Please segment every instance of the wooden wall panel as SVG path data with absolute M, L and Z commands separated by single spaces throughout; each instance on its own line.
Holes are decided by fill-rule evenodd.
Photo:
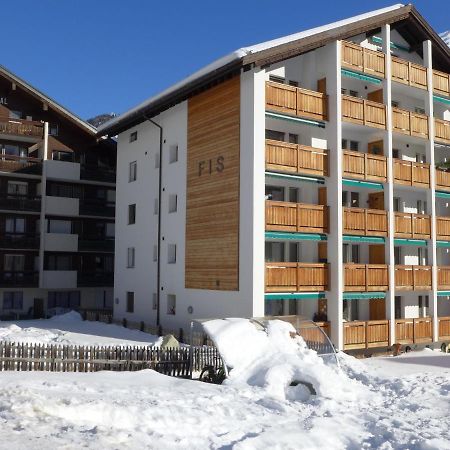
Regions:
M 235 291 L 239 289 L 239 214 L 240 128 L 240 77 L 235 77 L 188 100 L 187 194 L 185 277 L 185 288 Z

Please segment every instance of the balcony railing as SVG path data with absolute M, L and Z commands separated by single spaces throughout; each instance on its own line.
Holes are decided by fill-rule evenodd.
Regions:
M 79 208 L 80 215 L 87 215 L 107 217 L 115 217 L 115 203 L 111 202 L 106 202 L 101 200 L 89 199 L 80 199 Z
M 38 138 L 43 138 L 43 126 L 41 122 L 34 121 L 30 121 L 19 119 L 10 119 L 0 118 L 0 134 L 16 136 L 22 136 Z
M 40 211 L 41 207 L 41 197 L 37 196 L 31 196 L 10 194 L 5 192 L 0 192 L 0 210 L 19 211 L 27 211 L 36 212 Z
M 345 291 L 363 291 L 367 292 L 382 291 L 388 290 L 388 267 L 384 264 L 360 264 L 348 263 L 344 265 L 344 287 Z
M 93 251 L 114 252 L 114 243 L 115 245 L 114 239 L 107 239 L 105 238 L 101 239 L 97 238 L 80 236 L 78 240 L 78 247 L 79 251 Z
M 292 173 L 300 173 L 317 176 L 328 176 L 328 150 L 325 150 L 307 146 L 272 140 L 266 140 L 266 170 L 279 172 Z
M 435 173 L 435 177 L 436 189 L 440 190 L 449 191 L 450 191 L 450 172 L 438 169 L 436 169 Z
M 328 290 L 328 265 L 323 263 L 313 263 L 267 262 L 266 267 L 265 274 L 266 292 L 280 292 L 323 291 Z
M 436 217 L 436 235 L 437 239 L 444 240 L 450 240 L 450 217 L 438 217 L 440 216 Z
M 388 232 L 388 222 L 387 211 L 381 210 L 358 208 L 344 208 L 343 214 L 344 220 L 344 233 L 347 234 L 369 236 L 387 236 Z
M 435 70 L 433 70 L 433 89 L 435 93 L 440 94 L 446 96 L 450 96 L 450 75 L 446 73 Z
M 393 106 L 392 111 L 392 127 L 393 131 L 403 134 L 428 139 L 429 133 L 429 129 L 428 116 L 421 114 L 405 110 Z
M 404 84 L 411 86 L 417 87 L 425 90 L 428 88 L 427 71 L 426 67 L 392 56 L 391 64 L 392 80 Z
M 116 183 L 116 174 L 114 170 L 110 170 L 103 168 L 95 166 L 86 166 L 82 165 L 80 168 L 80 179 L 99 181 L 112 183 Z
M 385 57 L 384 53 L 371 50 L 350 42 L 344 41 L 342 43 L 342 52 L 341 56 L 342 60 L 342 66 L 365 73 L 384 78 L 385 76 Z
M 342 95 L 342 119 L 345 121 L 382 129 L 386 129 L 386 106 L 380 103 L 346 95 Z
M 39 234 L 11 233 L 4 233 L 0 238 L 0 248 L 5 249 L 38 249 L 40 242 L 40 238 Z
M 394 232 L 396 237 L 403 238 L 426 239 L 431 238 L 431 219 L 429 215 L 410 213 L 405 213 L 395 212 L 394 215 L 395 219 L 394 226 Z
M 42 160 L 38 158 L 24 157 L 17 156 L 13 155 L 0 155 L 0 171 L 5 172 L 10 172 L 30 174 L 42 174 Z
M 297 203 L 274 201 L 266 200 L 266 230 L 271 231 L 303 232 L 310 233 L 328 233 L 328 206 Z
M 438 320 L 438 328 L 439 340 L 449 340 L 450 338 L 450 317 L 446 316 L 448 317 L 439 317 Z
M 343 153 L 343 176 L 347 177 L 379 182 L 385 182 L 387 178 L 387 159 L 383 156 L 344 150 Z
M 376 347 L 385 347 L 389 346 L 389 320 L 375 320 L 371 321 L 353 321 L 344 323 L 344 350 L 375 348 Z
M 432 341 L 432 317 L 425 317 L 423 318 L 399 319 L 395 319 L 396 339 L 396 343 L 406 344 L 423 343 Z
M 110 272 L 94 272 L 90 273 L 78 272 L 77 279 L 77 284 L 79 287 L 100 286 L 112 286 L 114 282 L 114 274 Z
M 399 290 L 430 290 L 432 286 L 432 270 L 431 266 L 407 265 L 395 265 L 395 287 Z
M 38 286 L 39 280 L 39 272 L 28 272 L 20 271 L 12 272 L 0 271 L 0 287 L 31 287 Z
M 450 266 L 438 266 L 437 269 L 437 275 L 438 281 L 437 279 L 438 289 L 441 290 L 446 290 L 450 289 Z
M 266 109 L 287 114 L 319 120 L 328 120 L 327 114 L 328 102 L 326 94 L 321 93 L 274 82 L 266 81 Z
M 443 120 L 441 119 L 435 118 L 435 140 L 443 143 L 450 144 L 450 121 Z
M 428 188 L 430 187 L 430 164 L 410 161 L 399 159 L 393 159 L 393 167 L 394 183 L 398 184 Z

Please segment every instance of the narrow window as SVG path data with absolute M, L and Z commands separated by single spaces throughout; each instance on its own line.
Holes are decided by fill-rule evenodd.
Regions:
M 129 163 L 129 182 L 132 182 L 136 180 L 137 172 L 137 162 L 135 161 Z
M 135 132 L 130 133 L 129 137 L 129 141 L 130 143 L 136 141 L 137 139 L 137 131 L 133 131 Z
M 4 292 L 3 297 L 3 310 L 22 310 L 23 308 L 23 292 L 21 291 L 15 291 L 11 292 Z
M 355 151 L 359 151 L 359 143 L 360 142 L 351 140 L 350 143 L 350 150 Z
M 175 264 L 176 262 L 176 244 L 169 244 L 168 247 L 168 263 L 171 264 Z
M 394 100 L 391 100 L 391 106 L 395 108 L 398 108 L 399 106 L 399 102 Z
M 178 161 L 178 145 L 171 145 L 169 151 L 169 163 L 173 163 Z
M 127 267 L 130 268 L 134 268 L 135 266 L 135 248 L 133 247 L 128 247 L 127 252 Z
M 136 204 L 130 204 L 132 205 L 128 205 L 128 224 L 135 224 L 136 218 Z
M 285 133 L 279 131 L 266 129 L 265 132 L 265 138 L 268 139 L 279 141 L 284 141 L 284 139 Z
M 127 295 L 126 312 L 129 313 L 133 313 L 134 311 L 134 292 L 127 291 Z
M 176 313 L 176 295 L 170 294 L 168 294 L 167 297 L 167 314 L 170 315 L 175 315 Z
M 402 317 L 402 305 L 401 296 L 395 296 L 395 318 L 397 319 L 401 319 Z
M 299 134 L 289 133 L 289 143 L 298 144 L 299 142 Z
M 347 139 L 342 139 L 341 143 L 342 149 L 348 149 L 348 143 Z
M 354 97 L 358 97 L 359 95 L 358 91 L 352 90 L 350 90 L 349 93 L 350 96 Z
M 169 196 L 169 213 L 172 213 L 177 211 L 177 196 L 176 194 L 172 194 L 170 195 Z

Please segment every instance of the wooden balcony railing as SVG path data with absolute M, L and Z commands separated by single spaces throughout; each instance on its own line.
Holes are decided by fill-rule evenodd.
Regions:
M 439 340 L 449 340 L 450 338 L 450 317 L 446 316 L 448 317 L 439 317 L 438 320 L 438 328 Z
M 444 171 L 445 170 L 436 169 L 435 173 L 435 177 L 436 189 L 440 190 L 449 191 L 450 191 L 450 172 Z
M 431 219 L 429 215 L 410 213 L 405 213 L 395 212 L 394 215 L 395 219 L 394 228 L 395 237 L 404 238 L 427 239 L 431 239 Z
M 450 144 L 450 121 L 443 120 L 436 118 L 435 119 L 435 140 L 443 143 Z
M 18 119 L 4 118 L 0 118 L 0 134 L 16 136 L 22 136 L 38 138 L 43 138 L 43 126 L 41 122 Z
M 441 290 L 446 290 L 450 289 L 450 266 L 438 266 L 437 269 L 437 279 L 438 289 Z
M 342 53 L 341 55 L 342 59 L 341 63 L 343 67 L 345 67 L 362 72 L 385 78 L 385 57 L 384 53 L 371 50 L 350 42 L 344 41 L 342 43 Z
M 395 319 L 396 339 L 396 343 L 406 344 L 430 342 L 432 341 L 432 317 L 425 317 L 423 318 L 399 319 Z
M 328 206 L 276 201 L 266 200 L 266 231 L 273 231 L 300 232 L 311 233 L 328 233 Z
M 344 287 L 345 291 L 364 291 L 371 292 L 378 291 L 386 291 L 388 288 L 388 267 L 384 264 L 360 264 L 348 263 L 344 265 Z
M 343 153 L 343 176 L 347 177 L 379 182 L 385 182 L 387 178 L 387 159 L 383 156 L 344 150 Z
M 24 157 L 17 156 L 13 155 L 0 155 L 0 171 L 5 172 L 11 172 L 33 174 L 40 174 L 42 171 L 42 160 L 38 158 Z
M 325 150 L 307 146 L 272 140 L 266 140 L 266 170 L 273 171 L 291 173 L 300 173 L 317 176 L 328 176 L 328 150 Z
M 266 263 L 265 278 L 266 292 L 280 292 L 323 291 L 328 290 L 328 265 L 323 263 L 310 263 L 270 262 Z
M 392 56 L 391 64 L 392 80 L 401 83 L 411 86 L 417 87 L 425 90 L 428 88 L 427 71 L 426 67 Z
M 398 184 L 428 188 L 430 187 L 430 164 L 410 161 L 399 159 L 393 159 L 393 169 L 394 183 Z
M 344 323 L 344 350 L 361 349 L 380 347 L 385 347 L 389 346 L 389 320 L 375 320 L 373 321 L 353 321 Z
M 450 240 L 450 217 L 443 217 L 437 216 L 436 219 L 436 235 L 437 239 L 444 240 Z
M 346 95 L 342 95 L 342 119 L 345 121 L 382 129 L 386 129 L 386 106 L 380 103 Z
M 401 290 L 430 290 L 432 285 L 432 270 L 431 266 L 405 265 L 395 265 L 395 288 Z
M 273 111 L 320 120 L 328 120 L 327 114 L 328 106 L 327 95 L 322 93 L 275 82 L 266 81 L 266 108 Z
M 348 234 L 368 236 L 387 236 L 388 232 L 388 222 L 387 211 L 381 210 L 358 208 L 344 208 L 343 214 L 344 220 L 344 233 Z
M 393 131 L 407 135 L 419 137 L 423 138 L 428 139 L 429 133 L 429 129 L 428 116 L 394 107 L 392 109 L 392 123 Z
M 435 93 L 440 94 L 446 96 L 450 96 L 450 75 L 446 73 L 435 70 L 433 70 L 433 89 Z

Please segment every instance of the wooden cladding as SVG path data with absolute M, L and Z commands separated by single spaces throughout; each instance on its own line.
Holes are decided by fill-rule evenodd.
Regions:
M 328 110 L 328 102 L 326 94 L 275 82 L 266 81 L 266 109 L 287 114 L 319 120 L 328 120 L 327 112 Z
M 426 188 L 430 188 L 430 164 L 398 159 L 393 159 L 393 169 L 394 183 L 410 186 L 414 186 Z
M 360 125 L 364 125 L 382 129 L 386 129 L 386 106 L 380 103 L 346 95 L 342 95 L 342 119 L 345 121 L 355 123 Z
M 435 118 L 435 140 L 446 144 L 450 144 L 450 121 L 443 120 Z
M 429 129 L 428 116 L 421 114 L 405 110 L 393 106 L 392 111 L 392 125 L 393 131 L 403 134 L 428 139 L 429 133 Z
M 360 235 L 367 236 L 387 236 L 388 232 L 388 222 L 387 211 L 371 209 L 355 208 L 343 208 L 343 215 L 344 223 L 343 230 L 344 234 Z
M 328 206 L 286 202 L 276 201 L 272 201 L 266 200 L 266 230 L 271 231 L 301 232 L 312 233 L 328 233 Z
M 443 95 L 449 97 L 450 95 L 450 75 L 446 73 L 435 70 L 433 70 L 433 89 L 435 93 Z
M 187 100 L 188 102 L 187 188 L 186 234 L 185 288 L 235 291 L 239 289 L 239 225 L 240 121 L 240 77 L 235 77 Z
M 426 239 L 431 239 L 431 219 L 429 215 L 425 215 L 413 213 L 406 213 L 394 212 L 395 221 L 394 226 L 394 232 L 396 237 L 403 238 Z
M 344 67 L 380 77 L 385 78 L 385 57 L 384 53 L 371 50 L 350 42 L 342 41 L 341 60 L 342 67 Z
M 344 265 L 344 287 L 345 291 L 384 291 L 388 290 L 388 266 L 384 264 L 360 264 L 348 263 Z
M 265 276 L 266 292 L 294 292 L 323 291 L 328 289 L 328 265 L 323 263 L 311 264 L 306 263 L 274 262 L 266 263 Z
M 385 182 L 387 178 L 387 159 L 383 156 L 346 150 L 343 150 L 343 176 L 346 177 L 354 178 L 371 181 L 381 182 Z
M 446 316 L 448 317 L 439 317 L 438 320 L 438 328 L 439 340 L 446 340 L 450 339 L 450 317 Z
M 395 319 L 395 334 L 397 343 L 408 344 L 430 342 L 432 341 L 433 334 L 432 329 L 432 317 L 425 317 L 423 318 L 399 319 Z
M 435 176 L 436 189 L 446 191 L 450 191 L 450 172 L 445 171 L 438 169 L 436 169 Z
M 437 279 L 438 289 L 445 290 L 446 290 L 450 289 L 450 267 L 448 266 L 438 266 L 437 271 Z
M 391 63 L 392 80 L 400 83 L 419 88 L 427 90 L 428 88 L 427 70 L 424 66 L 417 64 L 392 56 Z
M 431 290 L 432 282 L 432 270 L 431 266 L 405 265 L 395 265 L 395 287 L 399 290 Z
M 43 138 L 43 126 L 41 122 L 35 121 L 31 121 L 19 119 L 10 119 L 0 118 L 0 134 L 16 136 L 22 136 L 38 138 Z
M 450 241 L 450 217 L 438 217 L 440 216 L 436 217 L 436 235 L 437 239 L 446 240 Z
M 328 176 L 328 150 L 324 150 L 307 146 L 272 140 L 266 140 L 266 170 L 287 173 L 299 173 L 317 176 Z
M 357 321 L 347 322 L 343 324 L 344 330 L 344 350 L 363 349 L 389 346 L 389 320 L 374 320 L 372 321 Z

